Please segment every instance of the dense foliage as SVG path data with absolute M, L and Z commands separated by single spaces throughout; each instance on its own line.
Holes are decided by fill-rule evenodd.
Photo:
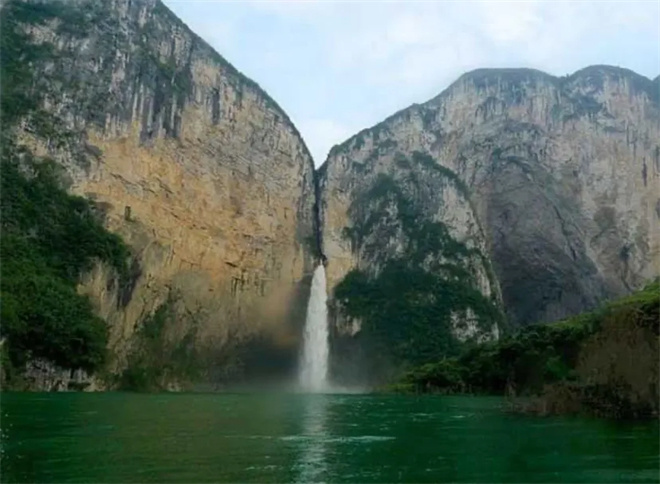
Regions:
M 56 83 L 48 75 L 34 76 L 35 65 L 55 57 L 55 46 L 48 42 L 34 42 L 26 26 L 56 21 L 57 34 L 78 36 L 85 35 L 86 18 L 95 13 L 94 9 L 81 10 L 59 2 L 43 2 L 33 3 L 11 0 L 3 4 L 0 19 L 0 77 L 2 81 L 0 112 L 3 128 L 0 166 L 1 184 L 1 230 L 0 258 L 2 262 L 0 288 L 2 352 L 3 367 L 9 380 L 19 376 L 28 360 L 41 357 L 65 368 L 97 369 L 103 364 L 108 331 L 104 321 L 95 316 L 88 298 L 78 294 L 76 288 L 80 275 L 91 268 L 96 261 L 102 261 L 114 267 L 121 290 L 130 285 L 129 251 L 121 239 L 104 229 L 101 215 L 93 204 L 83 198 L 69 195 L 64 189 L 57 164 L 46 159 L 36 159 L 26 147 L 17 145 L 12 131 L 20 122 L 25 130 L 55 149 L 75 142 L 75 135 L 57 116 L 40 108 Z
M 470 308 L 489 322 L 497 319 L 498 312 L 495 306 L 476 289 L 458 281 L 410 265 L 407 261 L 394 260 L 387 263 L 378 276 L 370 277 L 364 272 L 357 270 L 351 271 L 336 288 L 335 295 L 346 315 L 362 320 L 362 329 L 383 346 L 381 348 L 400 361 L 417 364 L 435 359 L 438 355 L 449 355 L 457 353 L 458 343 L 452 334 L 451 317 L 453 312 Z
M 608 364 L 610 357 L 598 362 L 598 355 L 581 353 L 587 344 L 591 344 L 589 352 L 600 351 L 607 353 L 616 350 L 611 344 L 625 345 L 630 343 L 616 340 L 621 333 L 630 336 L 637 330 L 645 331 L 650 345 L 660 332 L 660 283 L 656 281 L 642 290 L 627 297 L 608 303 L 598 310 L 555 323 L 529 326 L 496 342 L 491 342 L 466 349 L 460 355 L 419 366 L 407 373 L 392 389 L 398 391 L 507 394 L 512 395 L 537 395 L 552 389 L 558 394 L 557 387 L 566 394 L 560 397 L 580 400 L 578 405 L 607 410 L 602 412 L 609 415 L 648 414 L 655 408 L 651 400 L 644 401 L 638 392 L 629 386 L 634 382 L 609 381 L 602 376 L 612 369 L 596 367 L 587 360 L 594 357 L 597 365 Z M 600 373 L 602 381 L 597 384 L 585 381 L 585 371 Z M 654 360 L 649 366 L 657 366 L 657 340 Z M 642 391 L 650 383 L 640 380 Z M 641 372 L 644 364 L 641 360 L 638 364 Z M 642 374 L 641 380 L 648 378 Z
M 75 291 L 80 273 L 90 269 L 96 260 L 105 261 L 114 267 L 120 278 L 127 273 L 128 249 L 119 237 L 106 230 L 92 204 L 83 198 L 70 195 L 61 187 L 54 162 L 32 159 L 27 153 L 4 144 L 0 169 L 1 185 L 1 217 L 2 238 L 0 246 L 0 258 L 2 262 L 0 285 L 2 313 L 2 324 L 0 331 L 4 340 L 11 368 L 21 368 L 28 358 L 45 358 L 63 367 L 95 370 L 103 361 L 107 336 L 105 322 L 94 315 L 89 300 Z
M 431 175 L 455 185 L 456 175 L 450 176 L 443 170 L 435 168 L 425 155 L 416 152 L 411 161 L 399 154 L 399 165 L 406 164 L 408 175 L 404 182 L 398 181 L 389 175 L 380 174 L 363 194 L 357 198 L 351 208 L 353 226 L 344 230 L 344 235 L 351 240 L 353 250 L 369 261 L 372 268 L 377 267 L 377 271 L 352 270 L 335 288 L 335 297 L 339 309 L 345 317 L 361 319 L 363 335 L 367 336 L 380 354 L 387 354 L 400 364 L 419 364 L 433 360 L 439 355 L 455 355 L 460 345 L 454 335 L 452 316 L 472 311 L 480 328 L 485 329 L 501 322 L 501 313 L 495 301 L 483 296 L 477 287 L 470 264 L 481 259 L 479 251 L 452 237 L 447 226 L 430 218 L 424 206 L 424 196 L 416 192 L 421 180 Z M 382 241 L 394 236 L 404 249 L 398 254 L 384 253 Z M 460 190 L 465 193 L 465 187 L 461 185 Z
M 498 394 L 522 392 L 531 393 L 541 390 L 544 384 L 562 380 L 570 380 L 576 378 L 573 371 L 582 341 L 591 333 L 592 328 L 588 323 L 564 325 L 542 325 L 530 326 L 513 335 L 496 342 L 490 342 L 466 348 L 457 356 L 426 364 L 413 369 L 402 378 L 400 389 L 419 391 L 436 391 L 452 393 L 479 393 Z

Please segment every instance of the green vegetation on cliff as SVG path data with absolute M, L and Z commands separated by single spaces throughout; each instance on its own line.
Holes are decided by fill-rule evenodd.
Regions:
M 21 121 L 26 130 L 56 150 L 75 141 L 75 135 L 60 118 L 40 108 L 55 83 L 50 78 L 34 76 L 35 65 L 55 57 L 54 45 L 48 42 L 35 42 L 26 26 L 38 26 L 58 20 L 57 32 L 66 35 L 83 35 L 84 18 L 90 13 L 60 3 L 7 1 L 2 6 L 0 36 L 2 92 L 0 98 L 0 115 L 3 127 L 0 158 L 2 239 L 0 244 L 1 274 L 0 289 L 2 353 L 3 372 L 10 386 L 18 382 L 26 364 L 31 360 L 43 359 L 61 367 L 94 371 L 102 365 L 105 359 L 107 336 L 106 323 L 95 315 L 90 300 L 76 292 L 80 276 L 100 261 L 114 267 L 116 276 L 112 284 L 118 284 L 121 292 L 130 288 L 130 283 L 129 250 L 119 237 L 107 231 L 102 222 L 103 215 L 89 200 L 68 194 L 63 186 L 61 167 L 52 159 L 35 157 L 28 148 L 17 144 L 12 132 Z
M 453 238 L 446 224 L 432 220 L 424 206 L 424 195 L 418 191 L 420 180 L 427 176 L 435 176 L 454 184 L 454 178 L 438 169 L 421 154 L 416 153 L 412 160 L 405 160 L 411 169 L 403 182 L 381 173 L 351 207 L 353 226 L 344 230 L 344 235 L 351 240 L 352 249 L 378 268 L 377 272 L 354 269 L 336 286 L 334 293 L 338 309 L 344 317 L 362 321 L 362 332 L 378 349 L 378 354 L 386 354 L 399 365 L 418 364 L 431 361 L 439 355 L 455 355 L 461 345 L 455 333 L 468 328 L 461 328 L 459 322 L 472 313 L 478 332 L 487 331 L 503 319 L 497 303 L 482 294 L 476 283 L 472 263 L 481 260 L 479 251 Z M 402 240 L 401 247 L 395 252 L 384 250 L 383 242 L 389 239 Z
M 656 281 L 643 290 L 605 305 L 599 310 L 556 323 L 529 326 L 496 342 L 491 342 L 468 348 L 457 356 L 419 366 L 409 372 L 397 383 L 390 388 L 394 391 L 505 394 L 512 396 L 537 396 L 527 408 L 541 412 L 571 412 L 584 411 L 601 415 L 619 417 L 633 417 L 658 415 L 658 340 L 660 320 L 660 283 Z
M 90 15 L 92 9 L 86 9 L 84 13 L 80 8 L 61 2 L 39 2 L 31 3 L 15 0 L 10 0 L 3 3 L 0 18 L 0 79 L 2 79 L 2 92 L 0 99 L 3 127 L 3 132 L 20 117 L 30 115 L 32 122 L 38 122 L 38 118 L 47 114 L 39 108 L 43 100 L 49 92 L 53 80 L 48 76 L 34 77 L 35 66 L 42 62 L 56 58 L 56 52 L 53 44 L 47 41 L 35 42 L 28 31 L 27 26 L 37 27 L 53 21 L 58 21 L 57 34 L 82 36 L 86 33 L 84 29 L 92 23 L 86 20 L 86 15 Z M 35 130 L 37 135 L 44 135 L 36 125 Z
M 2 116 L 2 122 L 5 128 L 19 117 L 37 109 L 39 99 L 31 94 L 32 77 L 31 64 L 51 53 L 51 46 L 47 44 L 35 45 L 30 42 L 30 37 L 18 25 L 23 22 L 41 23 L 52 17 L 48 8 L 42 9 L 28 4 L 12 1 L 3 5 L 0 17 L 0 51 L 2 55 L 0 59 L 0 79 L 2 79 L 2 92 L 0 96 L 0 105 Z
M 473 310 L 478 317 L 480 324 L 497 322 L 498 314 L 497 308 L 476 289 L 458 280 L 452 280 L 414 266 L 402 260 L 394 260 L 387 263 L 377 276 L 369 277 L 364 271 L 352 270 L 335 289 L 335 295 L 345 315 L 362 320 L 362 330 L 379 343 L 386 352 L 400 362 L 416 364 L 432 360 L 438 354 L 451 355 L 457 352 L 459 343 L 453 334 L 452 314 L 457 311 Z
M 0 168 L 1 188 L 1 221 L 2 237 L 0 248 L 1 269 L 0 296 L 2 325 L 0 332 L 5 343 L 3 347 L 3 363 L 9 379 L 19 373 L 29 359 L 42 358 L 66 368 L 82 368 L 89 371 L 97 369 L 104 362 L 107 333 L 105 322 L 94 315 L 90 301 L 75 291 L 80 274 L 90 269 L 96 261 L 103 261 L 114 267 L 120 280 L 128 274 L 129 251 L 121 239 L 104 228 L 99 214 L 90 202 L 80 197 L 70 195 L 61 187 L 56 164 L 50 161 L 33 159 L 28 152 L 5 144 L 3 148 Z
M 167 389 L 166 382 L 188 382 L 196 379 L 200 373 L 199 358 L 194 344 L 196 335 L 194 326 L 181 339 L 173 338 L 167 333 L 175 326 L 176 318 L 174 310 L 175 299 L 171 294 L 168 299 L 157 308 L 155 312 L 144 319 L 137 331 L 137 338 L 128 359 L 128 366 L 118 378 L 117 385 L 121 390 L 138 391 L 150 391 Z

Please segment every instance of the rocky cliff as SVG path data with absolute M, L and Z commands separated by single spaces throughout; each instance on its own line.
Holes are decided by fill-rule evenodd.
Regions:
M 295 363 L 296 341 L 304 311 L 316 247 L 314 166 L 307 148 L 287 115 L 259 86 L 242 75 L 174 16 L 159 0 L 72 0 L 67 2 L 12 0 L 2 5 L 3 51 L 3 128 L 17 145 L 29 149 L 34 156 L 52 158 L 65 168 L 70 192 L 89 198 L 104 212 L 104 224 L 128 243 L 133 256 L 129 281 L 114 283 L 111 268 L 101 264 L 84 276 L 80 290 L 90 295 L 98 314 L 109 323 L 110 374 L 119 374 L 129 366 L 155 367 L 172 358 L 181 342 L 205 361 L 205 379 L 216 380 L 261 366 L 235 352 L 241 345 L 255 344 L 286 368 Z M 160 361 L 145 358 L 141 327 L 159 317 Z M 156 372 L 163 386 L 176 383 L 177 376 Z
M 45 181 L 52 179 L 41 167 L 31 175 L 43 185 L 35 191 L 17 168 L 2 183 L 21 182 L 6 205 L 12 209 L 16 248 L 34 247 L 35 233 L 47 256 L 68 254 L 60 240 L 71 240 L 71 232 L 56 226 L 62 221 L 94 240 L 80 240 L 75 269 L 85 268 L 89 258 L 100 258 L 94 266 L 67 280 L 92 301 L 94 312 L 107 323 L 109 356 L 105 374 L 92 383 L 99 387 L 152 385 L 173 388 L 186 381 L 218 382 L 268 371 L 282 374 L 294 369 L 314 261 L 322 254 L 326 258 L 333 334 L 333 370 L 338 381 L 362 381 L 375 374 L 386 377 L 403 363 L 419 363 L 457 352 L 461 342 L 495 339 L 504 327 L 558 319 L 594 307 L 600 300 L 632 291 L 659 272 L 660 77 L 652 81 L 624 69 L 596 65 L 561 79 L 529 69 L 485 69 L 465 74 L 438 97 L 402 111 L 334 148 L 318 173 L 296 128 L 272 99 L 187 28 L 158 0 L 12 0 L 2 3 L 2 160 L 55 160 L 69 192 L 91 200 L 104 228 L 90 223 L 92 216 L 79 199 L 68 199 Z M 41 388 L 88 385 L 88 376 L 78 371 L 60 371 L 47 359 L 31 357 L 26 349 L 28 377 Z M 63 205 L 35 213 L 34 204 L 45 193 L 55 194 Z M 12 259 L 18 289 L 39 279 L 21 279 L 21 257 Z M 43 247 L 50 229 L 59 237 L 59 253 Z M 45 259 L 60 271 L 63 261 L 47 257 L 32 268 L 43 268 Z M 74 334 L 57 351 L 64 362 L 63 348 L 78 344 Z M 3 331 L 0 348 L 4 348 L 13 342 Z M 99 322 L 82 310 L 80 321 Z M 52 213 L 58 219 L 44 225 L 44 217 Z M 102 232 L 106 229 L 120 235 L 123 242 Z M 85 305 L 66 292 L 72 305 Z M 34 226 L 21 222 L 26 212 Z
M 660 271 L 660 196 L 660 84 L 624 69 L 595 65 L 561 78 L 530 69 L 482 69 L 465 74 L 437 97 L 421 105 L 413 105 L 333 148 L 320 172 L 323 251 L 328 260 L 329 287 L 334 290 L 336 325 L 340 334 L 356 334 L 372 314 L 358 309 L 360 291 L 354 291 L 356 273 L 369 282 L 381 278 L 387 262 L 409 257 L 414 252 L 425 269 L 478 291 L 496 306 L 500 300 L 510 324 L 514 326 L 559 319 L 594 307 L 599 301 L 635 290 Z M 480 299 L 461 300 L 447 290 L 439 293 L 450 299 L 451 331 L 461 339 L 478 334 L 478 325 L 470 323 L 477 307 L 486 308 Z M 421 280 L 399 275 L 400 295 Z M 495 334 L 490 322 L 481 330 L 482 338 Z M 435 236 L 423 228 L 435 224 Z

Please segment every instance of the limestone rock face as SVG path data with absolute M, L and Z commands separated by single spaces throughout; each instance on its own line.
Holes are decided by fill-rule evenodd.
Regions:
M 363 353 L 350 346 L 360 340 L 366 319 L 387 321 L 389 308 L 428 331 L 423 337 L 413 331 L 399 339 L 395 325 L 387 335 L 403 354 L 425 347 L 416 358 L 438 357 L 447 331 L 457 340 L 498 338 L 502 309 L 514 326 L 553 320 L 594 307 L 600 300 L 629 292 L 660 273 L 660 77 L 652 81 L 626 70 L 604 66 L 589 67 L 563 79 L 527 69 L 479 70 L 466 74 L 436 98 L 404 110 L 334 148 L 317 174 L 305 144 L 284 111 L 254 82 L 246 78 L 190 30 L 158 0 L 9 0 L 1 5 L 2 29 L 17 34 L 3 48 L 3 99 L 10 93 L 14 106 L 3 102 L 3 134 L 36 156 L 53 158 L 63 169 L 70 191 L 95 201 L 109 229 L 121 235 L 134 254 L 129 278 L 120 282 L 110 268 L 100 264 L 82 278 L 79 291 L 90 295 L 97 311 L 109 324 L 110 375 L 121 375 L 143 348 L 140 332 L 150 320 L 166 321 L 163 344 L 149 362 L 154 366 L 180 355 L 202 357 L 207 381 L 222 380 L 266 367 L 277 372 L 293 369 L 319 240 L 327 265 L 335 348 L 346 357 L 379 354 L 379 347 Z M 103 388 L 104 383 L 37 361 L 29 369 L 37 386 Z M 392 295 L 378 307 L 357 304 L 348 295 L 357 288 Z M 417 275 L 419 279 L 372 285 L 382 274 Z M 177 374 L 159 372 L 161 388 L 180 388 Z M 10 83 L 4 69 L 8 59 L 14 64 Z M 441 335 L 431 322 L 444 321 Z
M 328 286 L 331 290 L 354 268 L 373 266 L 367 252 L 393 255 L 402 239 L 395 233 L 385 236 L 378 229 L 387 226 L 386 217 L 371 221 L 371 239 L 357 247 L 347 235 L 360 221 L 355 205 L 381 173 L 405 181 L 416 173 L 419 181 L 408 191 L 424 201 L 428 215 L 447 226 L 453 237 L 481 251 L 486 257 L 470 264 L 483 294 L 500 293 L 509 320 L 514 326 L 559 319 L 594 307 L 600 300 L 629 292 L 660 273 L 660 183 L 660 85 L 628 70 L 605 66 L 592 66 L 562 79 L 529 69 L 484 69 L 465 74 L 437 97 L 421 105 L 413 105 L 333 148 L 320 174 L 323 253 L 328 257 Z M 414 163 L 414 153 L 427 167 Z M 487 265 L 491 264 L 494 277 L 488 277 Z
M 258 337 L 292 354 L 304 311 L 316 247 L 314 165 L 308 150 L 288 116 L 258 85 L 243 76 L 179 20 L 158 0 L 74 0 L 66 2 L 13 1 L 20 8 L 14 18 L 27 40 L 24 50 L 29 59 L 33 79 L 24 88 L 37 102 L 37 108 L 16 123 L 15 138 L 38 155 L 54 157 L 65 168 L 72 192 L 95 200 L 105 213 L 106 224 L 130 245 L 135 257 L 130 288 L 110 284 L 108 269 L 101 266 L 85 277 L 80 290 L 90 294 L 99 312 L 110 324 L 111 371 L 121 372 L 140 324 L 168 299 L 176 299 L 176 323 L 167 338 L 180 339 L 194 329 L 196 345 L 215 352 Z

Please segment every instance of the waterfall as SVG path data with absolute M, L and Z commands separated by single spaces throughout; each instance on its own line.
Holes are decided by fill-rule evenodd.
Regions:
M 300 384 L 303 390 L 313 392 L 321 392 L 327 389 L 328 358 L 329 354 L 327 308 L 326 279 L 324 264 L 319 264 L 314 273 L 313 277 L 310 297 L 308 305 L 304 333 L 303 353 L 300 365 Z

